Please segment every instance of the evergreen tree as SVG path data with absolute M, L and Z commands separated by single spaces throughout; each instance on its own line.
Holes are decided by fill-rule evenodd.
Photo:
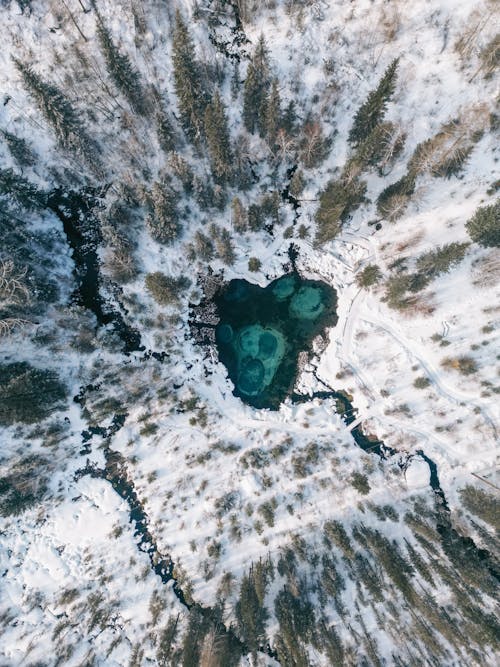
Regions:
M 292 99 L 287 106 L 284 112 L 282 120 L 282 125 L 284 129 L 288 135 L 293 135 L 296 130 L 297 117 L 296 110 L 296 104 Z
M 35 158 L 33 153 L 27 142 L 23 139 L 5 130 L 0 130 L 0 134 L 4 139 L 8 147 L 11 154 L 20 166 L 32 166 L 35 162 Z
M 14 58 L 14 62 L 22 77 L 24 85 L 34 99 L 46 121 L 52 126 L 57 140 L 63 148 L 74 150 L 88 160 L 93 160 L 95 165 L 97 158 L 92 143 L 86 134 L 77 113 L 64 93 L 54 84 L 45 82 L 31 67 Z
M 213 258 L 214 252 L 214 245 L 211 239 L 200 230 L 198 230 L 194 236 L 194 248 L 196 256 L 200 258 L 205 261 L 209 261 Z
M 175 91 L 178 99 L 178 105 L 184 129 L 191 140 L 199 140 L 203 130 L 204 112 L 208 101 L 207 96 L 202 80 L 199 65 L 195 59 L 194 46 L 191 37 L 179 11 L 176 12 L 176 22 L 173 37 L 173 53 L 172 58 L 173 62 Z
M 273 150 L 276 145 L 276 140 L 278 132 L 281 126 L 281 100 L 279 92 L 277 79 L 273 79 L 271 90 L 265 112 L 265 134 L 269 145 Z
M 171 244 L 179 237 L 181 229 L 178 222 L 177 201 L 177 197 L 175 192 L 165 184 L 159 182 L 155 182 L 147 198 L 147 202 L 151 211 L 146 218 L 146 225 L 154 239 L 160 243 L 167 244 Z
M 232 222 L 234 230 L 239 233 L 243 233 L 247 230 L 248 226 L 248 215 L 246 210 L 241 201 L 238 197 L 235 197 L 232 202 Z
M 221 228 L 214 224 L 212 224 L 210 230 L 210 235 L 214 240 L 218 257 L 222 262 L 228 266 L 232 266 L 236 259 L 235 252 L 232 240 L 231 235 L 227 229 Z
M 29 424 L 41 421 L 49 416 L 54 410 L 63 406 L 67 395 L 67 390 L 54 371 L 36 368 L 25 362 L 12 363 L 0 365 L 0 425 L 10 425 L 20 422 Z
M 256 204 L 250 204 L 248 211 L 248 226 L 251 231 L 254 232 L 260 231 L 263 227 L 265 222 L 265 217 L 263 214 L 261 207 Z
M 286 586 L 279 592 L 275 599 L 275 610 L 276 618 L 279 624 L 279 635 L 281 640 L 278 650 L 279 659 L 282 664 L 300 665 L 306 667 L 308 660 L 302 642 L 307 643 L 313 638 L 316 622 L 313 606 L 308 599 L 308 593 L 303 584 L 299 580 L 298 584 L 301 594 L 294 596 Z
M 496 202 L 488 206 L 478 208 L 475 214 L 466 224 L 466 228 L 472 240 L 485 247 L 500 247 L 500 197 Z
M 244 575 L 241 584 L 239 598 L 235 608 L 239 631 L 245 643 L 254 654 L 265 637 L 265 622 L 268 616 L 268 612 L 259 599 L 255 586 L 252 570 L 248 575 Z
M 376 89 L 370 93 L 367 99 L 358 110 L 355 116 L 353 126 L 350 131 L 349 136 L 349 142 L 353 144 L 357 144 L 367 138 L 374 129 L 383 119 L 386 110 L 386 106 L 395 89 L 396 74 L 399 59 L 397 57 L 387 68 Z
M 232 154 L 227 119 L 223 104 L 217 91 L 205 111 L 205 116 L 204 129 L 211 161 L 214 180 L 219 183 L 223 183 L 229 180 L 232 172 Z
M 251 61 L 248 66 L 244 89 L 243 119 L 245 127 L 248 131 L 254 133 L 256 129 L 263 136 L 265 132 L 265 125 L 268 96 L 268 89 L 270 81 L 268 52 L 263 35 L 261 36 Z
M 379 195 L 377 199 L 377 212 L 383 217 L 391 221 L 398 219 L 404 212 L 415 189 L 415 177 L 409 172 L 402 177 L 402 178 L 386 187 Z
M 100 47 L 105 60 L 108 72 L 113 82 L 120 92 L 126 97 L 134 111 L 140 114 L 146 114 L 147 108 L 144 92 L 141 85 L 139 73 L 133 68 L 128 55 L 121 53 L 113 42 L 110 34 L 99 16 L 98 18 L 97 27 L 97 35 Z
M 12 169 L 0 170 L 0 197 L 4 196 L 12 202 L 29 210 L 44 208 L 47 202 L 47 195 L 26 179 L 13 171 Z
M 430 282 L 442 274 L 447 272 L 454 266 L 460 263 L 464 257 L 470 243 L 463 243 L 453 242 L 442 246 L 438 246 L 433 250 L 429 251 L 419 256 L 416 261 L 416 266 L 418 273 L 422 275 L 426 283 Z
M 167 153 L 175 149 L 176 141 L 175 132 L 172 126 L 172 124 L 166 113 L 161 108 L 155 116 L 157 135 L 159 143 L 163 151 Z
M 236 100 L 239 94 L 241 85 L 240 78 L 239 62 L 237 60 L 234 64 L 233 73 L 231 79 L 231 96 L 233 100 Z
M 355 179 L 348 184 L 340 180 L 333 180 L 328 183 L 325 188 L 320 194 L 320 205 L 315 217 L 317 224 L 317 228 L 315 242 L 316 247 L 319 247 L 335 238 L 340 232 L 342 225 L 349 217 L 352 212 L 363 202 L 366 189 L 366 182 Z

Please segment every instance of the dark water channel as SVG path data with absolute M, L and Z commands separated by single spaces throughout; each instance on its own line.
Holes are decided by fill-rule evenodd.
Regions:
M 77 286 L 72 297 L 73 301 L 86 308 L 95 315 L 98 326 L 111 325 L 123 343 L 123 351 L 127 354 L 136 351 L 144 351 L 139 332 L 126 323 L 120 311 L 102 296 L 102 284 L 98 253 L 98 247 L 102 240 L 98 221 L 95 216 L 94 211 L 99 204 L 102 193 L 90 188 L 77 191 L 66 191 L 58 187 L 48 195 L 48 206 L 62 222 L 65 234 L 73 253 Z

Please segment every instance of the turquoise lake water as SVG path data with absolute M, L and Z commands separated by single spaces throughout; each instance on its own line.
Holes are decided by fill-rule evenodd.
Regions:
M 310 350 L 315 337 L 336 324 L 336 292 L 332 287 L 321 281 L 302 279 L 298 273 L 289 273 L 275 280 L 263 288 L 242 279 L 236 279 L 224 284 L 214 298 L 220 322 L 216 329 L 216 341 L 220 360 L 226 367 L 234 388 L 234 394 L 253 407 L 277 409 L 293 388 L 298 369 L 298 359 L 300 352 Z

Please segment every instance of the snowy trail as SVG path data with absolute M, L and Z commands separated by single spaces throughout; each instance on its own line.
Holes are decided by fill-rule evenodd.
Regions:
M 401 333 L 396 328 L 381 320 L 372 316 L 368 316 L 363 314 L 362 321 L 372 324 L 391 336 L 405 351 L 410 356 L 418 361 L 439 393 L 447 399 L 460 405 L 465 402 L 472 406 L 477 407 L 481 412 L 485 420 L 491 428 L 495 439 L 497 439 L 497 427 L 494 419 L 487 408 L 483 404 L 476 401 L 474 395 L 459 391 L 449 385 L 442 380 L 441 375 L 436 367 L 429 360 L 425 358 L 422 348 L 416 343 L 407 341 Z

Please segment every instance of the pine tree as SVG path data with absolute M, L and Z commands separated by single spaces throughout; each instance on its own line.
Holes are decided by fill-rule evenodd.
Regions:
M 341 180 L 333 180 L 329 182 L 325 188 L 320 194 L 320 205 L 315 217 L 317 224 L 317 228 L 315 242 L 316 247 L 319 247 L 335 238 L 340 232 L 343 222 L 345 222 L 353 211 L 363 202 L 366 189 L 366 182 L 355 179 L 347 185 Z
M 139 73 L 133 68 L 128 55 L 121 53 L 112 41 L 111 36 L 100 17 L 98 17 L 97 28 L 97 35 L 100 47 L 105 60 L 109 75 L 117 88 L 127 99 L 132 107 L 137 113 L 145 115 L 147 111 L 144 92 L 141 85 Z
M 234 230 L 239 233 L 243 233 L 247 230 L 248 226 L 248 214 L 241 201 L 238 197 L 235 197 L 232 202 L 231 211 L 232 209 L 232 222 Z
M 232 171 L 232 162 L 233 158 L 231 149 L 227 118 L 223 104 L 217 91 L 208 105 L 205 111 L 205 116 L 204 129 L 211 161 L 214 180 L 219 183 L 224 183 L 230 179 Z
M 293 135 L 296 130 L 297 117 L 296 110 L 296 104 L 292 99 L 287 106 L 284 112 L 282 120 L 282 125 L 284 129 L 288 135 Z
M 278 132 L 281 126 L 281 101 L 277 79 L 273 79 L 271 90 L 267 104 L 265 116 L 265 134 L 268 143 L 271 148 L 274 149 L 276 145 L 276 140 Z
M 349 142 L 352 144 L 357 144 L 367 138 L 377 125 L 382 121 L 385 114 L 387 103 L 394 92 L 396 79 L 396 75 L 399 58 L 396 58 L 387 68 L 376 89 L 370 93 L 367 99 L 358 110 L 355 116 L 353 126 L 350 131 L 349 136 Z
M 218 257 L 222 262 L 228 266 L 232 266 L 236 259 L 234 247 L 232 240 L 231 235 L 227 229 L 218 227 L 217 225 L 213 224 L 210 229 L 210 235 L 214 240 Z
M 5 130 L 0 130 L 0 134 L 4 139 L 8 147 L 11 154 L 20 166 L 32 166 L 35 162 L 35 158 L 33 152 L 25 140 Z
M 34 99 L 46 121 L 52 126 L 57 140 L 62 147 L 73 150 L 82 155 L 85 160 L 96 162 L 97 158 L 91 141 L 85 132 L 82 124 L 76 112 L 68 99 L 60 89 L 53 84 L 45 82 L 31 67 L 14 58 L 14 62 L 22 77 L 24 85 Z
M 166 113 L 161 109 L 157 111 L 155 116 L 157 135 L 159 143 L 163 151 L 167 153 L 175 149 L 176 141 L 175 132 L 171 122 Z
M 26 179 L 15 172 L 11 169 L 4 170 L 0 169 L 0 197 L 5 196 L 16 204 L 30 210 L 43 208 L 46 204 L 47 200 L 47 195 Z
M 243 121 L 247 130 L 252 133 L 257 129 L 263 137 L 265 131 L 265 123 L 268 94 L 268 89 L 270 80 L 269 73 L 269 62 L 266 44 L 263 36 L 261 36 L 251 61 L 248 66 L 244 89 Z
M 233 100 L 236 100 L 239 94 L 241 85 L 240 78 L 239 62 L 237 60 L 234 64 L 233 73 L 231 79 L 231 96 Z
M 466 224 L 467 231 L 472 240 L 485 247 L 500 247 L 500 197 L 496 202 L 488 206 L 478 208 L 474 215 Z
M 253 653 L 257 651 L 259 644 L 265 639 L 265 622 L 268 616 L 266 608 L 262 606 L 255 588 L 252 572 L 244 576 L 241 583 L 239 598 L 236 607 L 236 616 L 238 623 L 238 627 L 243 639 Z
M 152 237 L 160 243 L 167 244 L 171 244 L 179 237 L 181 230 L 178 220 L 177 203 L 177 198 L 176 194 L 168 185 L 159 182 L 155 182 L 147 198 L 147 202 L 150 209 L 150 213 L 146 218 L 146 225 L 149 230 Z
M 173 53 L 172 57 L 174 70 L 174 82 L 182 123 L 187 135 L 191 140 L 198 141 L 203 131 L 204 112 L 208 101 L 207 96 L 202 80 L 199 66 L 195 58 L 194 47 L 191 37 L 179 11 L 176 12 L 176 23 L 173 36 Z

